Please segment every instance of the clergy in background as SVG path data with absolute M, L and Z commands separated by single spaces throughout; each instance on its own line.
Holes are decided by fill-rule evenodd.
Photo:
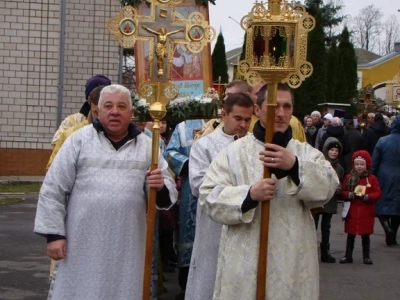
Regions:
M 316 233 L 310 209 L 327 203 L 334 194 L 339 181 L 335 171 L 321 153 L 308 144 L 292 139 L 292 130 L 289 125 L 293 110 L 293 97 L 289 88 L 283 84 L 278 85 L 275 125 L 274 144 L 265 144 L 266 117 L 267 105 L 265 87 L 257 102 L 256 113 L 261 120 L 255 124 L 253 134 L 242 138 L 223 149 L 210 165 L 200 189 L 200 206 L 215 221 L 224 225 L 221 236 L 216 279 L 213 299 L 255 299 L 256 294 L 260 225 L 261 201 L 271 201 L 269 227 L 267 282 L 267 299 L 294 300 L 319 300 L 319 274 Z M 273 176 L 269 179 L 263 179 L 263 167 L 269 167 Z
M 226 97 L 221 115 L 224 124 L 210 134 L 199 140 L 192 147 L 189 162 L 190 163 L 189 176 L 191 189 L 194 196 L 199 198 L 199 190 L 206 172 L 210 164 L 220 151 L 239 138 L 241 138 L 247 134 L 250 126 L 254 109 L 254 105 L 252 100 L 248 94 L 242 93 L 236 93 Z M 202 211 L 201 207 L 197 204 L 196 227 L 196 231 L 194 245 L 190 267 L 185 299 L 190 300 L 201 300 L 212 299 L 216 274 L 219 244 L 221 235 L 222 225 L 215 222 L 206 214 Z
M 225 96 L 224 101 L 229 95 L 240 92 L 244 93 L 248 93 L 255 104 L 257 103 L 257 100 L 260 89 L 262 88 L 264 84 L 260 83 L 252 87 L 246 82 L 241 80 L 236 80 L 227 84 L 225 91 Z M 290 121 L 290 125 L 292 128 L 292 134 L 293 138 L 301 142 L 306 142 L 306 138 L 304 130 L 302 125 L 300 121 L 296 117 L 292 115 Z M 204 126 L 195 136 L 195 140 L 202 138 L 214 131 L 218 126 L 222 126 L 221 119 L 210 119 Z M 253 114 L 249 130 L 249 132 L 252 133 L 255 124 L 258 120 L 257 116 Z
M 226 85 L 225 89 L 224 98 L 222 102 L 222 107 L 224 102 L 227 98 L 227 97 L 233 94 L 241 92 L 242 93 L 247 93 L 255 103 L 254 97 L 257 98 L 258 91 L 262 85 L 259 85 L 253 88 L 245 81 L 241 80 L 234 80 Z M 201 138 L 206 136 L 214 131 L 217 127 L 222 126 L 222 119 L 211 119 L 206 123 L 201 130 L 196 133 L 195 138 L 196 141 Z M 252 118 L 249 130 L 251 132 L 256 121 L 258 120 L 257 117 L 253 115 Z
M 204 120 L 189 120 L 179 123 L 175 128 L 165 152 L 164 156 L 167 161 L 170 168 L 176 175 L 181 177 L 181 187 L 179 207 L 178 252 L 178 265 L 179 271 L 178 280 L 181 290 L 176 299 L 179 300 L 184 298 L 192 251 L 195 234 L 195 228 L 197 200 L 191 192 L 189 182 L 189 160 L 190 152 L 196 132 L 204 126 Z
M 87 80 L 85 87 L 85 96 L 86 100 L 82 106 L 79 112 L 70 115 L 64 119 L 57 130 L 54 135 L 51 143 L 53 147 L 55 146 L 62 133 L 70 128 L 75 126 L 87 120 L 90 109 L 90 101 L 89 97 L 92 91 L 97 87 L 102 86 L 106 86 L 111 85 L 111 81 L 106 76 L 102 75 L 95 75 Z
M 98 118 L 92 123 L 75 132 L 65 141 L 47 173 L 39 195 L 34 231 L 47 238 L 47 250 L 49 257 L 59 261 L 49 293 L 49 299 L 97 300 L 102 299 L 141 299 L 143 279 L 146 224 L 146 202 L 149 188 L 157 189 L 157 206 L 167 208 L 176 202 L 177 194 L 174 182 L 167 169 L 167 164 L 160 154 L 158 169 L 150 172 L 151 160 L 151 139 L 142 133 L 140 129 L 130 121 L 133 113 L 130 92 L 125 87 L 118 85 L 109 85 L 101 91 L 98 107 Z

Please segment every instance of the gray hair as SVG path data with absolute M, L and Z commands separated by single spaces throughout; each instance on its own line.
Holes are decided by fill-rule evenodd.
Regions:
M 101 109 L 102 102 L 104 101 L 103 99 L 105 95 L 110 95 L 114 94 L 119 93 L 126 95 L 128 98 L 129 109 L 132 109 L 131 92 L 125 87 L 121 85 L 117 84 L 113 84 L 103 88 L 100 94 L 99 100 L 98 103 L 99 109 Z
M 374 118 L 375 117 L 375 113 L 368 113 L 368 115 L 367 116 L 371 118 Z

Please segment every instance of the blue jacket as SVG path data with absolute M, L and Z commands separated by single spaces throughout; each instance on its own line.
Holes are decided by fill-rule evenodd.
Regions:
M 376 204 L 376 216 L 400 216 L 400 115 L 393 122 L 391 132 L 388 136 L 383 137 L 379 139 L 374 149 L 372 159 L 372 173 L 377 176 L 383 194 Z

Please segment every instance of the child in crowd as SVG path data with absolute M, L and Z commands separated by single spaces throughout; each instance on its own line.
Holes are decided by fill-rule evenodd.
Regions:
M 361 150 L 355 152 L 352 157 L 352 162 L 353 168 L 349 174 L 345 178 L 342 185 L 342 196 L 344 200 L 350 202 L 350 207 L 345 218 L 345 231 L 348 235 L 347 240 L 345 256 L 340 261 L 340 263 L 353 263 L 352 257 L 356 235 L 361 235 L 362 239 L 363 257 L 363 263 L 369 265 L 373 263 L 370 257 L 370 236 L 373 232 L 375 217 L 375 203 L 381 196 L 381 191 L 379 183 L 376 177 L 370 173 L 372 162 L 371 157 L 367 151 Z
M 320 248 L 321 258 L 321 262 L 331 263 L 335 263 L 336 259 L 329 253 L 330 245 L 329 241 L 330 237 L 330 232 L 332 215 L 337 213 L 337 197 L 341 195 L 342 189 L 339 183 L 336 193 L 326 205 L 324 205 L 323 211 L 313 214 L 314 219 L 317 230 L 318 228 L 318 222 L 321 215 L 321 241 Z M 326 141 L 323 148 L 323 153 L 326 159 L 330 162 L 332 166 L 335 170 L 339 178 L 340 182 L 343 180 L 344 175 L 344 171 L 342 166 L 338 162 L 338 157 L 342 151 L 342 146 L 340 142 L 335 138 L 329 137 Z

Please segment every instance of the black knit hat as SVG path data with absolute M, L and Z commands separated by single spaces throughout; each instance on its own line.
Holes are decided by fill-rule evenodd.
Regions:
M 349 123 L 354 124 L 353 116 L 350 114 L 348 113 L 344 115 L 344 123 Z
M 85 97 L 87 101 L 88 99 L 88 97 L 91 91 L 97 87 L 102 86 L 106 86 L 111 85 L 111 80 L 105 76 L 103 75 L 95 75 L 87 80 L 85 87 Z
M 329 150 L 333 148 L 337 148 L 340 155 L 342 153 L 343 147 L 340 141 L 337 139 L 333 137 L 328 137 L 328 138 L 325 142 L 323 147 L 323 151 L 322 151 L 326 158 L 328 158 L 328 154 Z
M 331 150 L 333 148 L 337 148 L 339 153 L 340 154 L 342 150 L 342 146 L 338 143 L 336 142 L 332 142 L 334 143 L 329 143 L 327 146 L 327 151 Z

